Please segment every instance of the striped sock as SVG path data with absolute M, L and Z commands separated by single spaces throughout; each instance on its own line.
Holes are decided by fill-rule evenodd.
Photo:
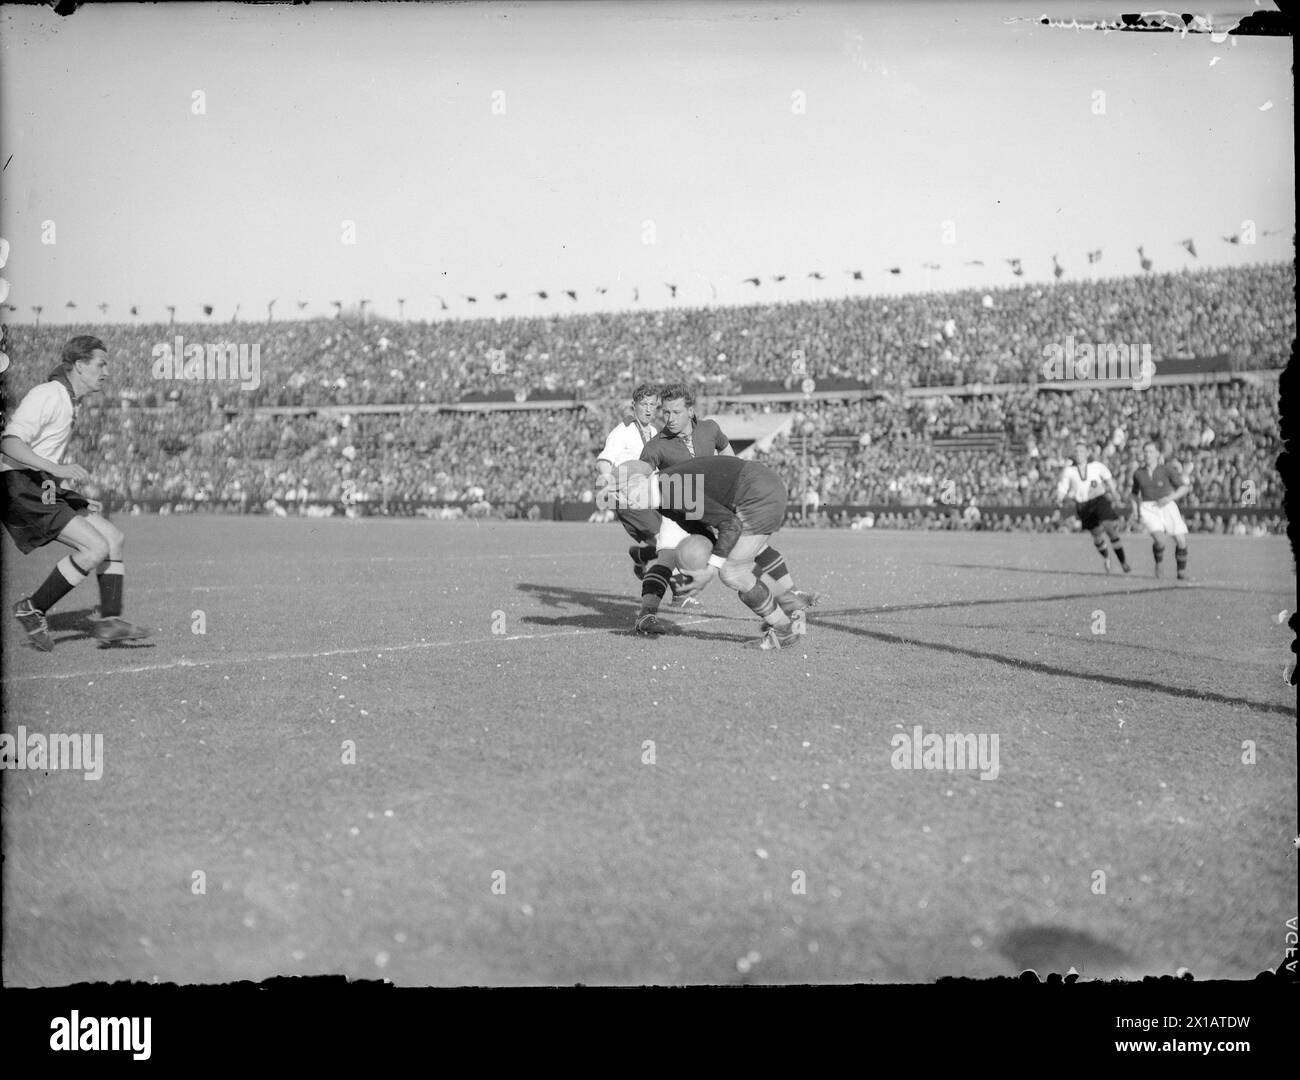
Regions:
M 667 567 L 661 564 L 654 564 L 647 569 L 642 580 L 642 594 L 640 614 L 648 614 L 657 612 L 669 585 L 670 571 Z

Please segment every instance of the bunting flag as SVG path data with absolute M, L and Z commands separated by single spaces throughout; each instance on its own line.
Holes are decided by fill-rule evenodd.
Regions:
M 739 284 L 761 289 L 764 284 L 779 285 L 792 280 L 791 273 L 755 275 L 740 279 Z M 1241 246 L 1254 242 L 1254 232 L 1220 235 L 1224 243 Z M 1143 245 L 1136 247 L 1141 271 L 1148 273 L 1154 271 L 1154 262 L 1146 253 Z M 1003 259 L 1017 279 L 1025 276 L 1022 257 Z M 1059 282 L 1066 272 L 1057 253 L 1051 254 L 1052 276 Z M 1193 236 L 1177 241 L 1193 259 L 1200 259 Z M 1103 248 L 1085 251 L 1088 266 L 1102 262 Z M 819 282 L 827 281 L 827 274 L 819 269 L 804 272 L 804 279 Z M 843 273 L 856 282 L 864 282 L 866 277 L 863 269 L 844 269 Z M 662 282 L 672 301 L 680 298 L 680 285 L 670 282 Z M 556 295 L 566 295 L 574 304 L 579 301 L 578 289 L 554 290 Z M 882 271 L 897 278 L 904 274 L 903 266 L 885 266 Z M 972 259 L 959 262 L 962 267 L 986 267 L 985 259 Z M 922 262 L 919 267 L 929 272 L 941 271 L 943 265 L 937 262 Z M 432 294 L 444 314 L 453 309 L 442 295 Z M 478 295 L 459 294 L 460 301 L 467 305 L 478 305 Z M 544 301 L 551 299 L 552 291 L 540 289 L 528 294 Z M 1262 229 L 1262 237 L 1286 236 L 1285 229 Z M 507 291 L 490 293 L 495 302 L 505 302 L 511 297 Z M 106 320 L 111 305 L 107 301 L 95 305 Z M 711 281 L 707 281 L 713 302 L 719 299 L 718 287 Z M 610 287 L 594 286 L 594 293 L 603 297 L 611 293 Z M 133 318 L 140 317 L 141 307 L 134 303 L 127 309 Z M 211 317 L 215 311 L 214 305 L 202 304 L 203 316 Z M 343 315 L 343 301 L 329 301 L 336 309 L 336 317 Z M 640 303 L 640 287 L 632 286 L 632 302 Z M 299 299 L 296 307 L 301 314 L 309 307 L 309 301 Z M 64 305 L 67 310 L 74 311 L 79 307 L 75 301 L 69 300 Z M 237 303 L 231 321 L 237 321 L 240 308 Z M 175 305 L 165 305 L 174 321 Z M 268 301 L 268 318 L 277 300 Z M 361 307 L 361 316 L 367 315 L 364 300 Z M 404 306 L 405 300 L 398 300 L 399 308 Z M 0 295 L 0 310 L 5 298 Z M 1293 245 L 1296 237 L 1292 231 L 1291 236 Z

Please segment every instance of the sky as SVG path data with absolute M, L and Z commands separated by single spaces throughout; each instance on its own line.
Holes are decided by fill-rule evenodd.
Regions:
M 200 305 L 213 304 L 216 321 L 264 319 L 273 298 L 276 318 L 332 315 L 331 301 L 369 300 L 375 314 L 413 318 L 536 314 L 891 293 L 1017 283 L 1004 259 L 1021 257 L 1027 281 L 1051 281 L 1054 254 L 1070 279 L 1138 273 L 1138 244 L 1160 271 L 1294 258 L 1294 112 L 1291 39 L 1087 31 L 1038 26 L 1036 17 L 1115 17 L 1126 5 L 1067 0 L 815 4 L 669 3 L 223 5 L 215 4 L 88 5 L 66 19 L 44 6 L 0 7 L 0 235 L 8 241 L 9 322 L 69 322 L 101 317 L 125 322 L 134 303 L 145 321 L 200 319 Z M 1256 245 L 1223 243 L 1249 219 L 1257 225 Z M 1088 267 L 1085 252 L 1101 248 L 1103 262 Z M 1179 245 L 1194 237 L 1198 260 Z

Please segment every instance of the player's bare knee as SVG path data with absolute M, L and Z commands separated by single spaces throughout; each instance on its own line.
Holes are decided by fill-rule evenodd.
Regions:
M 76 547 L 78 557 L 77 562 L 88 572 L 94 570 L 100 563 L 109 558 L 109 542 L 103 537 L 97 533 L 93 537 L 88 536 L 78 541 Z
M 752 568 L 747 566 L 739 567 L 724 564 L 719 571 L 719 578 L 725 586 L 739 592 L 743 592 L 753 589 L 757 580 L 752 572 Z
M 120 560 L 123 553 L 125 538 L 124 534 L 118 528 L 108 521 L 101 519 L 94 523 L 96 530 L 105 541 L 108 549 L 107 557 Z

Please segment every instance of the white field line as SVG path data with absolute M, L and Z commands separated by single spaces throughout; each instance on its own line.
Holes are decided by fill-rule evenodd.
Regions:
M 410 643 L 392 646 L 374 646 L 306 652 L 198 660 L 184 659 L 163 663 L 124 668 L 45 673 L 19 676 L 3 680 L 5 684 L 119 675 L 173 670 L 181 668 L 201 668 L 309 660 L 340 656 L 393 653 L 430 649 L 524 640 L 535 640 L 609 633 L 611 628 L 589 628 L 548 633 L 504 635 L 464 640 Z M 677 627 L 717 620 L 707 616 L 676 622 Z

